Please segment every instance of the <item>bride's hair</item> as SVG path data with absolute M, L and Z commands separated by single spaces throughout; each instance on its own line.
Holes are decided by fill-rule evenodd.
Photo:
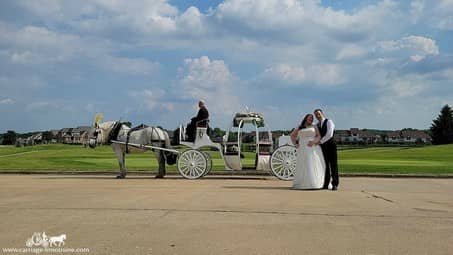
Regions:
M 311 114 L 307 114 L 302 121 L 298 129 L 299 129 L 299 130 L 304 128 L 306 127 L 306 123 L 309 116 L 310 118 L 310 115 L 313 119 L 313 115 Z

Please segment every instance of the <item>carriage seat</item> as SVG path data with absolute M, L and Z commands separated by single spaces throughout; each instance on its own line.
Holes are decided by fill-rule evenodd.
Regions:
M 208 127 L 197 127 L 196 130 L 195 137 L 195 141 L 193 142 L 200 140 L 206 139 L 210 140 L 210 137 L 208 135 Z
M 209 126 L 209 118 L 204 119 L 200 120 L 195 123 L 197 128 L 199 127 L 203 127 L 208 128 Z
M 221 148 L 220 144 L 217 144 L 213 143 L 208 135 L 208 128 L 206 127 L 198 127 L 197 126 L 195 135 L 195 139 L 193 142 L 187 141 L 181 141 L 180 144 L 185 145 L 192 148 L 193 149 L 197 149 L 205 146 L 217 148 L 220 152 Z

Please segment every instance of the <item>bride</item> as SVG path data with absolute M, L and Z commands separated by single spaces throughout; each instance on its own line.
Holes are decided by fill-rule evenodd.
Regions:
M 291 141 L 296 145 L 297 151 L 297 157 L 295 174 L 295 178 L 293 184 L 293 189 L 321 189 L 324 183 L 325 169 L 325 163 L 322 152 L 321 147 L 315 144 L 320 140 L 320 133 L 317 127 L 313 123 L 313 114 L 307 114 L 298 128 L 295 129 L 291 134 Z

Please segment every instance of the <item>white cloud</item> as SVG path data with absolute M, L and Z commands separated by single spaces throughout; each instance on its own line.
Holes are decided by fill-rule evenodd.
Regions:
M 206 56 L 201 56 L 203 57 L 185 59 L 183 67 L 179 70 L 181 76 L 178 82 L 178 90 L 181 96 L 185 96 L 194 100 L 203 99 L 207 102 L 205 103 L 216 112 L 229 115 L 231 114 L 240 108 L 238 97 L 234 93 L 236 79 L 234 75 L 230 72 L 228 67 L 223 60 L 211 60 Z
M 425 9 L 425 0 L 415 0 L 411 2 L 410 7 L 410 11 L 412 22 L 415 23 L 419 20 L 420 16 L 424 14 L 423 13 Z
M 54 102 L 46 101 L 39 101 L 35 102 L 32 102 L 27 104 L 25 108 L 28 111 L 39 111 L 41 110 L 46 111 L 50 109 L 59 109 L 61 108 L 60 105 Z
M 391 51 L 403 49 L 410 49 L 417 50 L 423 53 L 436 55 L 439 54 L 439 50 L 437 46 L 435 41 L 432 39 L 420 36 L 416 36 L 410 35 L 412 36 L 404 37 L 400 40 L 394 41 L 385 41 L 379 42 L 380 48 L 386 51 Z
M 453 80 L 453 68 L 450 68 L 444 71 L 445 78 L 446 76 L 448 79 Z
M 411 97 L 420 95 L 426 87 L 423 82 L 426 82 L 419 77 L 414 75 L 406 75 L 408 76 L 399 77 L 387 80 L 384 86 L 384 94 L 383 92 L 384 97 L 397 98 Z
M 279 78 L 289 82 L 293 82 L 297 83 L 301 82 L 305 82 L 306 80 L 305 68 L 300 66 L 293 66 L 286 64 L 281 64 L 268 68 L 264 71 L 264 75 L 267 76 Z
M 425 1 L 427 0 L 413 0 L 410 5 L 410 11 L 411 19 L 412 23 L 421 26 L 428 26 L 432 29 L 437 29 L 450 31 L 453 30 L 453 16 L 451 15 L 453 11 L 453 1 L 449 0 Z
M 159 68 L 159 64 L 151 62 L 145 59 L 136 58 L 136 59 L 120 57 L 108 56 L 108 55 L 103 58 L 99 60 L 99 65 L 107 70 L 112 71 L 116 73 L 121 73 L 133 75 L 149 75 L 155 73 Z
M 392 1 L 382 1 L 375 5 L 370 5 L 352 12 L 348 13 L 342 10 L 337 11 L 331 8 L 322 6 L 321 1 L 315 0 L 288 0 L 284 1 L 274 0 L 263 1 L 259 0 L 227 0 L 218 6 L 215 12 L 215 16 L 220 23 L 225 24 L 231 23 L 240 25 L 254 31 L 274 31 L 286 33 L 286 35 L 293 34 L 302 35 L 305 40 L 310 40 L 312 35 L 317 35 L 321 36 L 326 33 L 335 38 L 341 37 L 341 34 L 361 34 L 374 33 L 375 28 L 384 22 L 388 22 L 396 14 L 392 11 L 398 6 Z
M 140 101 L 138 102 L 142 104 L 143 104 L 147 110 L 151 111 L 156 110 L 158 110 L 173 111 L 175 107 L 173 103 L 167 101 L 167 98 L 168 94 L 162 89 L 146 89 L 142 91 L 133 91 L 129 92 L 129 95 L 134 98 Z
M 133 58 L 114 56 L 111 51 L 122 49 L 117 45 L 113 45 L 109 42 L 76 36 L 71 34 L 65 34 L 60 32 L 52 31 L 44 27 L 27 26 L 15 31 L 11 28 L 4 26 L 0 26 L 0 31 L 4 31 L 6 35 L 0 36 L 0 41 L 9 43 L 9 49 L 8 53 L 11 62 L 17 64 L 25 64 L 38 66 L 43 65 L 55 64 L 58 66 L 64 63 L 70 63 L 76 61 L 86 61 L 95 67 L 121 74 L 138 75 L 149 75 L 155 73 L 159 70 L 159 64 L 142 58 Z
M 0 42 L 7 45 L 9 49 L 11 61 L 15 63 L 30 64 L 37 63 L 37 64 L 53 62 L 63 62 L 75 57 L 83 51 L 81 40 L 78 36 L 59 33 L 50 30 L 44 27 L 30 26 L 26 26 L 18 29 L 0 24 Z
M 204 19 L 204 15 L 200 12 L 198 8 L 191 6 L 193 7 L 189 7 L 186 11 L 176 18 L 176 21 L 181 33 L 183 33 L 195 35 L 201 35 L 205 32 L 206 28 L 206 22 Z
M 399 40 L 393 41 L 384 41 L 378 42 L 378 48 L 384 52 L 394 52 L 399 51 L 403 54 L 409 55 L 412 60 L 417 62 L 429 55 L 439 55 L 439 49 L 437 45 L 435 40 L 426 37 L 418 36 L 411 35 L 411 36 L 404 37 Z
M 0 89 L 8 89 L 19 88 L 21 93 L 25 92 L 23 91 L 31 89 L 33 92 L 37 89 L 44 89 L 45 86 L 46 88 L 47 83 L 46 81 L 39 77 L 34 75 L 28 75 L 26 76 L 18 74 L 20 75 L 8 76 L 0 76 Z
M 401 47 L 405 48 L 409 48 L 417 51 L 421 51 L 423 53 L 427 55 L 438 55 L 439 53 L 439 49 L 437 45 L 436 44 L 435 40 L 428 38 L 420 36 L 412 36 L 414 35 L 402 38 L 401 43 L 402 41 Z
M 263 105 L 273 102 L 279 107 L 270 112 L 281 128 L 279 113 L 296 107 L 288 101 L 292 90 L 305 86 L 317 91 L 309 108 L 319 105 L 330 107 L 348 103 L 351 110 L 360 109 L 365 119 L 376 114 L 374 108 L 396 117 L 391 108 L 409 109 L 418 99 L 435 100 L 431 93 L 450 95 L 451 90 L 443 88 L 442 92 L 430 92 L 436 82 L 452 83 L 453 75 L 446 60 L 434 61 L 452 53 L 445 36 L 437 29 L 452 29 L 452 1 L 439 0 L 432 3 L 425 0 L 415 0 L 410 3 L 386 0 L 361 3 L 352 8 L 340 9 L 323 6 L 327 3 L 319 0 L 227 0 L 205 13 L 196 7 L 180 10 L 169 1 L 163 0 L 114 1 L 100 0 L 78 2 L 53 0 L 31 1 L 16 0 L 8 5 L 18 4 L 26 9 L 14 7 L 19 21 L 0 21 L 0 63 L 3 74 L 0 78 L 0 87 L 5 98 L 19 98 L 26 101 L 34 96 L 37 86 L 43 93 L 36 93 L 38 102 L 24 107 L 21 111 L 52 108 L 50 97 L 60 97 L 67 91 L 56 87 L 67 88 L 77 97 L 81 94 L 97 97 L 96 93 L 84 94 L 88 85 L 95 84 L 111 98 L 118 94 L 110 91 L 112 87 L 133 90 L 129 95 L 133 105 L 148 117 L 166 119 L 158 115 L 164 111 L 172 111 L 170 121 L 187 118 L 182 113 L 193 114 L 191 107 L 200 98 L 205 98 L 213 116 L 229 114 L 252 102 Z M 112 116 L 125 109 L 108 101 L 101 107 L 112 108 Z M 257 86 L 249 86 L 257 80 L 264 89 L 257 91 Z M 175 67 L 183 61 L 177 77 Z M 28 98 L 23 99 L 19 93 L 28 94 Z M 317 95 L 326 92 L 326 98 Z M 344 115 L 346 120 L 354 114 Z M 375 72 L 380 74 L 369 79 Z M 409 75 L 416 72 L 424 75 Z M 94 103 L 97 98 L 89 98 Z
M 42 1 L 25 1 L 17 1 L 22 6 L 41 18 L 51 23 L 65 23 L 86 32 L 96 32 L 109 31 L 116 28 L 128 29 L 134 31 L 138 31 L 142 33 L 146 31 L 165 31 L 174 29 L 174 22 L 171 18 L 178 14 L 178 9 L 171 5 L 165 0 L 110 1 L 106 0 L 98 0 L 78 2 L 46 0 Z
M 0 105 L 11 105 L 15 103 L 16 102 L 12 99 L 10 98 L 6 98 L 4 99 L 0 99 Z
M 364 56 L 368 53 L 367 52 L 363 47 L 353 44 L 347 44 L 349 45 L 345 45 L 339 52 L 336 57 L 337 60 L 342 60 L 346 59 L 359 58 Z
M 442 0 L 436 8 L 434 8 L 434 11 L 427 13 L 427 17 L 433 19 L 434 27 L 442 30 L 451 31 L 453 30 L 453 15 L 452 17 L 453 9 L 453 1 L 449 0 Z
M 322 85 L 337 85 L 345 82 L 346 79 L 342 73 L 340 66 L 335 64 L 324 64 L 305 67 L 303 66 L 284 64 L 280 64 L 267 68 L 262 75 L 263 78 L 280 79 L 287 82 L 291 84 L 295 84 L 308 83 L 306 84 L 314 83 Z
M 11 56 L 11 61 L 15 63 L 28 63 L 33 62 L 33 59 L 34 57 L 32 53 L 28 51 L 23 51 L 25 52 L 14 52 Z

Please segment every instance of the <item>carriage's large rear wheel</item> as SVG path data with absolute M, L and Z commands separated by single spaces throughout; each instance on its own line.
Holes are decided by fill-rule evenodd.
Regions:
M 282 180 L 293 180 L 296 166 L 296 147 L 289 145 L 283 145 L 276 149 L 271 156 L 270 161 L 270 165 L 272 173 L 278 178 Z
M 177 165 L 178 170 L 182 176 L 188 179 L 197 179 L 205 175 L 210 167 L 210 163 L 204 153 L 198 150 L 190 149 L 180 154 L 178 158 Z

